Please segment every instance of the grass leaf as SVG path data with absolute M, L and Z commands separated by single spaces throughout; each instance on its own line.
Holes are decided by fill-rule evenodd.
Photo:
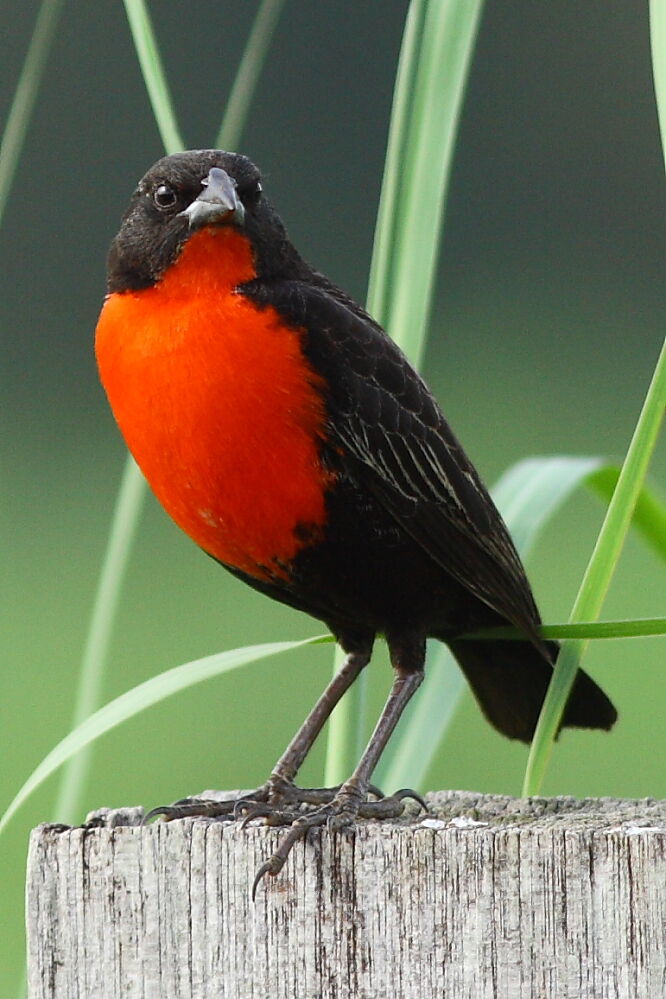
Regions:
M 451 163 L 464 91 L 482 7 L 480 0 L 411 0 L 403 36 L 392 109 L 387 154 L 369 281 L 368 308 L 417 366 L 424 350 Z M 349 777 L 358 758 L 365 728 L 366 675 L 362 675 L 330 717 L 325 782 L 332 786 Z M 336 654 L 334 672 L 340 667 L 341 653 Z
M 131 551 L 136 535 L 146 493 L 145 481 L 132 458 L 127 457 L 112 521 L 107 547 L 93 604 L 93 610 L 86 638 L 77 688 L 73 724 L 75 728 L 95 710 L 100 701 L 105 670 L 115 619 Z M 54 810 L 55 822 L 70 822 L 79 809 L 82 792 L 85 787 L 90 763 L 89 753 L 78 753 L 64 771 Z
M 77 725 L 94 710 L 99 701 L 115 616 L 147 489 L 145 481 L 133 459 L 128 454 L 121 481 L 82 660 L 73 725 Z M 171 153 L 183 148 L 171 97 L 148 10 L 143 0 L 125 0 L 127 15 L 146 86 L 166 152 Z M 242 131 L 256 84 L 284 0 L 263 0 L 255 19 L 230 96 L 222 129 L 230 146 L 234 145 Z M 90 752 L 77 753 L 63 773 L 55 808 L 56 821 L 70 821 L 78 811 L 90 764 Z
M 594 619 L 598 616 L 620 554 L 630 521 L 639 502 L 643 482 L 656 442 L 666 406 L 666 343 L 665 339 L 629 449 L 610 502 L 607 513 L 571 613 L 570 622 L 575 623 L 583 618 Z M 569 693 L 588 642 L 582 639 L 568 639 L 563 645 L 541 713 L 530 751 L 523 786 L 523 794 L 535 794 L 540 789 Z M 655 92 L 664 158 L 666 166 L 666 8 L 660 0 L 650 0 L 651 51 Z M 659 528 L 658 514 L 652 521 Z
M 399 175 L 393 210 L 396 216 L 394 238 L 390 253 L 387 303 L 381 319 L 390 334 L 416 366 L 420 366 L 426 342 L 451 166 L 464 95 L 482 8 L 482 0 L 431 0 L 425 6 L 425 15 L 401 161 L 394 166 Z
M 124 0 L 125 8 L 138 58 L 158 129 L 166 152 L 170 154 L 183 150 L 185 146 L 179 130 L 165 71 L 163 67 L 155 34 L 145 0 Z
M 215 143 L 215 148 L 237 151 L 239 142 L 256 89 L 257 83 L 267 55 L 280 14 L 284 5 L 284 0 L 262 0 L 254 20 L 227 102 L 224 116 Z
M 666 406 L 666 345 L 665 341 L 631 442 L 596 543 L 571 612 L 570 622 L 594 621 L 599 615 L 642 489 L 649 462 L 655 446 Z M 571 638 L 564 641 L 542 709 L 530 750 L 523 788 L 523 795 L 532 795 L 539 792 L 572 685 L 589 640 Z
M 0 834 L 27 798 L 52 774 L 64 763 L 86 747 L 119 725 L 165 699 L 196 684 L 265 658 L 302 647 L 330 640 L 327 635 L 303 640 L 266 643 L 236 649 L 216 654 L 175 667 L 149 679 L 106 704 L 84 720 L 67 734 L 43 759 L 16 794 L 0 820 Z
M 637 500 L 633 516 L 633 525 L 646 542 L 661 559 L 666 560 L 666 505 L 656 493 L 647 486 L 643 486 Z M 608 465 L 601 468 L 588 479 L 588 484 L 591 490 L 596 493 L 608 504 L 616 487 L 620 472 L 619 466 Z
M 562 624 L 543 624 L 537 632 L 545 639 L 561 640 L 567 638 L 580 638 L 601 639 L 660 636 L 666 634 L 666 617 L 627 619 L 613 621 L 568 623 Z M 512 626 L 485 629 L 460 636 L 460 640 L 478 640 L 479 638 L 493 641 L 500 640 L 521 640 L 528 641 L 527 636 Z
M 650 0 L 649 6 L 652 66 L 654 85 L 663 152 L 666 166 L 666 6 L 662 0 Z
M 64 0 L 43 0 L 37 18 L 26 56 L 18 81 L 3 132 L 0 148 L 0 223 L 3 217 L 34 107 L 35 102 L 62 8 Z
M 596 457 L 545 456 L 522 460 L 505 472 L 492 491 L 493 497 L 502 514 L 523 559 L 528 556 L 543 529 L 576 489 L 586 486 L 598 492 L 600 481 L 606 485 L 617 473 L 617 468 Z M 408 785 L 422 787 L 429 768 L 447 731 L 465 687 L 465 681 L 451 654 L 440 643 L 432 643 L 429 649 L 426 677 L 414 703 L 405 714 L 378 767 L 376 782 L 388 791 Z M 644 489 L 641 495 L 646 501 L 646 511 L 652 501 L 659 507 L 656 497 Z M 649 540 L 653 529 L 637 524 Z M 493 629 L 499 638 L 504 629 Z M 641 625 L 636 624 L 634 633 L 639 634 Z M 645 625 L 658 629 L 660 624 Z M 660 542 L 666 544 L 666 534 Z

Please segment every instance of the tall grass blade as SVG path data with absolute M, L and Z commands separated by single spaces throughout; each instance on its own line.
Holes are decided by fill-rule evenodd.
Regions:
M 540 532 L 550 519 L 580 485 L 589 484 L 591 477 L 607 465 L 603 458 L 598 457 L 564 456 L 537 456 L 519 461 L 505 472 L 492 490 L 493 498 L 511 531 L 512 537 L 521 556 L 525 558 L 531 550 Z
M 623 619 L 622 620 L 555 624 L 546 624 L 539 627 L 538 632 L 543 638 L 559 640 L 570 638 L 606 639 L 640 637 L 654 637 L 666 634 L 666 617 Z M 504 640 L 530 640 L 515 627 L 507 626 L 481 630 L 461 636 L 461 640 L 469 639 Z
M 397 243 L 398 209 L 403 178 L 403 165 L 406 159 L 409 129 L 412 115 L 412 105 L 425 19 L 426 0 L 412 0 L 408 11 L 397 69 L 383 177 L 375 231 L 366 302 L 367 311 L 384 327 L 389 326 L 391 295 L 391 259 Z
M 146 483 L 132 457 L 128 454 L 125 463 L 83 653 L 73 723 L 76 727 L 99 703 L 113 625 L 146 493 Z M 125 0 L 125 7 L 136 50 L 155 117 L 166 151 L 173 152 L 183 148 L 169 91 L 156 40 L 146 5 L 142 0 Z M 72 821 L 80 808 L 91 764 L 91 750 L 85 749 L 74 758 L 63 772 L 54 810 L 57 821 Z
M 653 77 L 663 153 L 666 167 L 666 4 L 661 0 L 650 0 L 649 8 L 652 64 Z
M 264 64 L 277 23 L 284 5 L 284 0 L 262 0 L 258 10 L 231 90 L 228 98 L 225 113 L 215 143 L 215 148 L 237 151 L 240 139 L 254 95 L 259 77 Z
M 465 680 L 450 652 L 440 643 L 431 643 L 429 649 L 425 680 L 415 701 L 403 718 L 379 765 L 375 781 L 387 790 L 405 786 L 421 787 L 428 771 L 451 722 L 466 686 Z M 550 518 L 566 501 L 574 490 L 602 465 L 601 459 L 587 458 L 545 457 L 521 461 L 505 472 L 491 493 L 510 530 L 522 557 L 526 557 Z
M 106 554 L 93 604 L 93 611 L 84 649 L 73 722 L 75 728 L 95 710 L 101 699 L 104 670 L 108 655 L 112 632 L 129 556 L 136 534 L 146 492 L 143 479 L 131 456 L 126 462 L 112 521 Z M 76 755 L 64 772 L 55 808 L 55 822 L 70 822 L 80 807 L 82 794 L 86 784 L 91 757 L 87 752 Z
M 138 58 L 158 129 L 166 152 L 170 154 L 183 150 L 185 146 L 180 134 L 165 72 L 162 63 L 156 38 L 145 0 L 124 0 L 125 9 Z
M 637 500 L 633 516 L 633 526 L 639 533 L 645 542 L 662 560 L 666 561 L 666 504 L 649 486 L 643 486 Z M 588 487 L 608 504 L 616 487 L 620 472 L 620 467 L 608 465 L 600 469 L 588 478 Z
M 165 699 L 196 684 L 273 655 L 329 640 L 327 635 L 303 640 L 266 643 L 236 649 L 213 655 L 178 666 L 148 680 L 114 699 L 88 717 L 72 730 L 43 759 L 16 794 L 0 821 L 0 833 L 4 830 L 12 817 L 31 794 L 66 761 L 119 725 Z
M 649 462 L 657 440 L 666 405 L 666 345 L 665 341 L 615 489 L 571 613 L 570 622 L 595 621 L 600 612 L 642 489 Z M 566 639 L 563 644 L 544 703 L 530 750 L 523 787 L 523 795 L 532 795 L 539 792 L 572 685 L 589 639 Z
M 37 18 L 26 56 L 12 101 L 0 144 L 0 222 L 1 224 L 34 107 L 36 98 L 55 33 L 63 4 L 63 0 L 43 0 Z
M 652 381 L 603 525 L 569 619 L 574 623 L 582 618 L 595 619 L 599 613 L 623 544 L 628 524 L 639 498 L 640 489 L 656 441 L 666 405 L 666 344 L 665 340 Z M 530 752 L 523 787 L 524 795 L 536 794 L 541 786 L 568 695 L 587 644 L 585 640 L 572 639 L 565 642 L 559 656 L 556 670 L 541 713 Z M 652 62 L 655 92 L 664 158 L 666 167 L 666 5 L 660 0 L 649 0 Z
M 521 460 L 505 472 L 493 490 L 493 496 L 506 521 L 512 525 L 512 537 L 520 551 L 524 551 L 524 546 L 533 532 L 533 519 L 549 518 L 582 483 L 608 505 L 611 499 L 621 471 L 620 466 L 598 457 L 554 456 L 540 456 Z M 666 502 L 645 484 L 640 492 L 634 512 L 632 525 L 658 556 L 666 561 Z
M 393 99 L 386 156 L 370 271 L 366 305 L 369 313 L 386 327 L 390 316 L 388 292 L 391 267 L 391 257 L 396 241 L 395 231 L 398 217 L 397 209 L 401 178 L 401 172 L 412 108 L 412 97 L 419 59 L 425 16 L 426 0 L 412 0 L 408 11 L 398 64 Z M 368 677 L 364 672 L 332 714 L 328 727 L 324 783 L 328 786 L 339 784 L 350 774 L 361 753 L 364 743 Z M 339 647 L 334 654 L 333 674 L 337 673 L 345 657 Z
M 113 624 L 146 493 L 146 483 L 132 458 L 128 455 L 122 477 L 83 654 L 73 725 L 77 726 L 93 711 L 99 702 Z M 153 110 L 166 152 L 171 153 L 183 148 L 162 62 L 147 8 L 143 0 L 126 0 L 125 6 L 138 57 Z M 260 7 L 239 68 L 244 84 L 234 84 L 229 101 L 233 107 L 224 118 L 237 138 L 244 124 L 253 92 L 283 0 L 264 0 Z M 91 762 L 90 751 L 86 749 L 75 755 L 64 771 L 55 807 L 56 821 L 72 821 L 80 807 Z
M 522 460 L 505 472 L 492 490 L 493 498 L 510 530 L 522 559 L 527 558 L 545 526 L 576 490 L 584 486 L 598 491 L 599 483 L 611 480 L 619 474 L 617 468 L 596 457 L 549 456 Z M 464 678 L 446 647 L 433 643 L 427 666 L 425 680 L 410 713 L 406 713 L 379 766 L 376 781 L 388 790 L 407 785 L 421 787 L 451 721 L 465 687 Z M 617 623 L 614 631 L 628 635 L 660 633 L 660 619 L 643 624 L 636 622 Z M 653 537 L 652 525 L 635 524 L 650 543 Z M 648 497 L 665 517 L 666 512 L 653 494 L 644 489 L 641 498 Z M 513 629 L 486 630 L 485 637 L 501 637 Z M 659 536 L 658 551 L 666 550 L 666 529 Z M 555 632 L 544 631 L 550 637 L 562 637 L 561 626 L 555 626 Z M 597 637 L 602 637 L 603 626 L 599 624 Z
M 369 283 L 368 310 L 380 321 L 417 366 L 423 354 L 451 162 L 463 96 L 482 7 L 482 0 L 412 0 L 405 25 L 393 102 L 386 160 Z M 343 781 L 351 772 L 357 759 L 365 727 L 366 678 L 362 675 L 334 712 L 329 727 L 325 782 L 332 785 Z M 336 656 L 335 669 L 339 668 L 340 654 Z
M 0 142 L 0 225 L 2 222 L 32 115 L 36 99 L 63 5 L 63 0 L 43 0 L 37 18 Z M 27 991 L 27 974 L 24 967 L 17 993 L 18 999 L 24 999 Z
M 391 252 L 388 302 L 386 320 L 388 331 L 416 366 L 420 366 L 425 346 L 451 165 L 464 94 L 483 4 L 480 0 L 432 0 L 427 3 L 418 64 L 400 173 L 400 185 L 397 193 L 395 243 Z

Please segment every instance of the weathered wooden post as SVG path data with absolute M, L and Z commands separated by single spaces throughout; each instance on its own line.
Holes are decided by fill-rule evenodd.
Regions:
M 519 799 L 444 791 L 428 796 L 434 814 L 385 823 L 362 822 L 347 835 L 318 830 L 294 849 L 280 878 L 263 882 L 254 905 L 249 896 L 254 872 L 284 832 L 256 825 L 244 829 L 201 818 L 140 828 L 141 809 L 104 812 L 97 828 L 67 828 L 45 825 L 33 831 L 29 858 L 27 900 L 30 999 L 328 999 L 432 999 L 659 999 L 666 996 L 666 801 Z

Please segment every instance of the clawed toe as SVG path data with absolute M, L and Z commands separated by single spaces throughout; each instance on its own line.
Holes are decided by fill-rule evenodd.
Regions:
M 417 792 L 409 788 L 404 788 L 392 794 L 392 798 L 402 801 L 408 799 L 412 800 L 419 804 L 422 810 L 427 813 L 430 811 L 424 798 Z
M 169 805 L 155 807 L 146 814 L 142 821 L 142 825 L 147 825 L 153 818 L 162 817 L 167 821 L 197 816 L 213 818 L 223 818 L 229 820 L 233 819 L 235 801 L 219 801 L 196 798 L 186 798 Z
M 329 820 L 332 806 L 328 805 L 299 818 L 293 823 L 291 828 L 269 860 L 260 866 L 254 879 L 251 896 L 254 903 L 257 889 L 265 875 L 275 877 L 282 869 L 295 843 L 306 836 L 309 830 L 325 823 Z
M 277 808 L 267 803 L 257 803 L 251 802 L 245 804 L 242 810 L 241 830 L 243 829 L 253 820 L 259 818 L 263 818 L 266 825 L 275 826 L 287 826 L 291 825 L 299 818 L 300 812 L 296 811 L 289 811 L 281 808 Z
M 380 820 L 399 817 L 403 812 L 406 800 L 411 799 L 417 802 L 424 811 L 429 811 L 426 802 L 419 794 L 411 789 L 402 789 L 386 798 L 375 788 L 371 789 L 377 800 L 365 800 L 359 795 L 343 788 L 332 797 L 328 803 L 319 808 L 301 815 L 293 823 L 291 828 L 269 860 L 260 867 L 255 877 L 252 889 L 252 899 L 255 900 L 257 889 L 265 875 L 276 876 L 282 869 L 295 843 L 306 836 L 310 829 L 324 824 L 332 831 L 340 831 L 351 825 L 359 818 Z

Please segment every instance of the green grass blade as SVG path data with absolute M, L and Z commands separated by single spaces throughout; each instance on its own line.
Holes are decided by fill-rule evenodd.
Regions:
M 633 525 L 639 532 L 645 541 L 659 557 L 666 561 L 666 505 L 656 493 L 645 485 L 639 495 L 633 515 Z M 592 491 L 596 493 L 608 504 L 616 487 L 620 472 L 619 466 L 605 466 L 589 477 L 588 484 Z
M 0 144 L 0 224 L 3 217 L 39 88 L 62 8 L 64 0 L 43 0 L 37 18 L 26 56 L 12 101 Z
M 512 538 L 523 558 L 527 557 L 541 529 L 579 486 L 590 481 L 590 477 L 604 467 L 606 463 L 599 457 L 555 456 L 538 456 L 519 461 L 503 474 L 492 491 L 494 499 L 512 533 Z
M 7 117 L 0 142 L 0 225 L 2 222 L 32 115 L 36 99 L 63 5 L 63 0 L 43 0 L 38 15 Z M 26 984 L 27 974 L 24 968 L 17 995 L 21 999 L 26 995 Z
M 14 797 L 0 821 L 0 834 L 27 798 L 52 774 L 64 763 L 86 747 L 119 725 L 165 699 L 196 684 L 265 658 L 306 646 L 329 640 L 327 635 L 303 640 L 266 643 L 236 649 L 213 655 L 178 666 L 148 680 L 116 698 L 89 716 L 54 747 L 39 764 Z
M 122 477 L 83 655 L 73 725 L 78 726 L 95 708 L 99 702 L 110 639 L 119 599 L 146 492 L 146 483 L 132 458 L 128 455 Z M 150 100 L 166 152 L 174 152 L 183 148 L 165 75 L 147 8 L 143 0 L 125 0 L 127 15 Z M 283 0 L 263 0 L 239 67 L 244 76 L 243 85 L 234 84 L 230 101 L 234 106 L 224 119 L 238 134 L 244 123 L 257 79 Z M 84 749 L 73 758 L 63 773 L 55 808 L 56 821 L 71 821 L 79 809 L 90 765 L 90 752 Z
M 662 0 L 649 0 L 652 66 L 654 85 L 662 146 L 666 166 L 666 6 Z
M 112 630 L 130 556 L 147 490 L 146 483 L 132 458 L 129 454 L 126 459 L 85 644 L 77 692 L 73 724 L 77 726 L 92 712 L 99 702 Z M 173 152 L 183 148 L 166 79 L 149 15 L 143 0 L 125 0 L 125 7 L 136 50 L 155 117 L 166 151 Z M 54 810 L 56 821 L 71 821 L 79 810 L 91 762 L 90 751 L 86 749 L 74 757 L 63 772 Z
M 544 624 L 537 630 L 544 639 L 561 640 L 567 638 L 605 639 L 660 636 L 666 634 L 666 617 L 627 619 L 613 621 L 569 623 L 563 624 Z M 507 626 L 481 630 L 461 636 L 459 640 L 518 640 L 529 641 L 525 634 L 513 627 Z
M 240 138 L 275 29 L 284 4 L 284 0 L 261 0 L 227 103 L 225 113 L 215 143 L 215 148 L 237 151 Z
M 448 648 L 438 643 L 431 643 L 429 650 L 425 680 L 415 702 L 406 713 L 378 768 L 377 783 L 389 790 L 408 785 L 421 787 L 467 685 Z M 524 460 L 516 464 L 501 477 L 492 491 L 493 497 L 505 520 L 523 558 L 527 556 L 547 522 L 577 488 L 602 465 L 601 458 L 544 457 Z
M 426 9 L 420 56 L 414 89 L 401 183 L 395 208 L 397 219 L 395 245 L 392 249 L 389 285 L 391 291 L 386 320 L 390 334 L 408 355 L 415 365 L 419 366 L 424 352 L 450 171 L 464 93 L 482 8 L 482 0 L 430 0 Z
M 369 284 L 368 307 L 418 366 L 424 349 L 452 155 L 467 77 L 482 6 L 482 0 L 413 0 L 409 9 L 402 44 L 390 124 L 387 154 Z M 356 762 L 365 727 L 366 678 L 362 675 L 330 718 L 325 778 L 328 785 L 341 782 L 350 774 Z M 337 654 L 334 669 L 338 670 L 341 657 Z
M 391 256 L 395 248 L 403 165 L 407 152 L 407 143 L 412 112 L 412 96 L 414 90 L 424 25 L 426 4 L 424 0 L 412 0 L 409 6 L 397 69 L 383 177 L 375 232 L 366 303 L 367 310 L 381 325 L 387 326 L 390 318 Z
M 628 522 L 639 499 L 640 488 L 657 438 L 666 403 L 666 345 L 665 341 L 629 450 L 615 489 L 607 514 L 572 611 L 571 620 L 574 624 L 583 617 L 594 618 L 598 615 L 623 544 Z M 568 694 L 586 647 L 586 641 L 573 639 L 564 643 L 550 687 L 544 703 L 531 748 L 523 786 L 523 794 L 536 794 L 541 786 Z M 652 63 L 656 100 L 664 157 L 666 166 L 666 8 L 661 0 L 650 0 L 650 20 Z
M 617 468 L 596 457 L 549 456 L 522 460 L 505 472 L 492 491 L 493 497 L 502 514 L 523 560 L 528 556 L 543 529 L 576 489 L 586 486 L 598 491 L 598 484 L 617 474 Z M 408 785 L 421 787 L 465 688 L 465 682 L 452 656 L 444 646 L 433 642 L 428 660 L 425 680 L 414 704 L 401 723 L 378 768 L 377 783 L 389 790 Z M 508 636 L 512 629 L 492 629 L 492 635 L 500 638 L 505 630 Z M 624 623 L 629 633 L 642 634 L 639 623 L 631 633 L 632 623 Z M 666 534 L 661 537 L 661 543 L 666 545 Z M 489 629 L 484 637 L 491 637 Z
M 523 551 L 527 540 L 532 534 L 532 517 L 540 519 L 542 514 L 550 516 L 582 482 L 608 505 L 612 497 L 620 472 L 620 466 L 595 457 L 541 456 L 522 460 L 517 463 L 503 475 L 493 490 L 493 496 L 506 521 L 512 525 L 512 536 L 519 550 Z M 644 485 L 640 492 L 633 516 L 633 526 L 657 555 L 666 560 L 666 503 L 649 487 Z
M 412 0 L 409 7 L 401 48 L 394 91 L 386 159 L 376 227 L 366 303 L 369 313 L 386 326 L 389 316 L 388 288 L 391 268 L 391 255 L 395 242 L 401 166 L 404 155 L 412 104 L 412 96 L 418 64 L 425 16 L 425 0 Z M 363 749 L 367 696 L 367 676 L 365 672 L 333 711 L 328 725 L 327 748 L 324 776 L 324 785 L 333 786 L 342 782 L 352 771 Z M 340 669 L 345 655 L 338 648 L 334 654 L 333 674 Z
M 639 498 L 647 470 L 658 436 L 666 405 L 666 345 L 665 341 L 631 442 L 593 552 L 582 581 L 570 618 L 571 623 L 597 620 Z M 572 685 L 587 644 L 588 639 L 567 639 L 563 644 L 542 710 L 530 750 L 523 788 L 523 795 L 532 795 L 539 792 Z
M 159 132 L 166 152 L 170 154 L 183 150 L 185 146 L 180 134 L 166 76 L 163 67 L 155 34 L 145 0 L 123 0 L 136 51 Z
M 145 482 L 131 456 L 126 462 L 112 521 L 109 537 L 93 607 L 93 611 L 83 654 L 73 724 L 77 726 L 94 711 L 100 701 L 104 674 L 114 622 L 131 550 L 136 534 L 146 494 Z M 54 812 L 56 821 L 69 822 L 78 812 L 85 789 L 90 763 L 90 752 L 81 752 L 73 759 L 63 774 Z

